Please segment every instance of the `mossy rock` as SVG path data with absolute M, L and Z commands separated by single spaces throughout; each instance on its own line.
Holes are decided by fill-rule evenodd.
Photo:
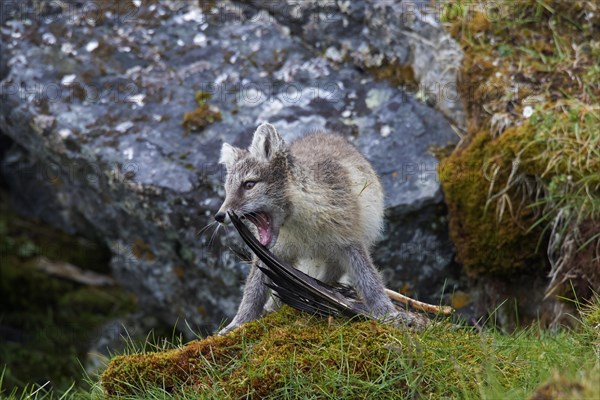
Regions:
M 472 277 L 482 274 L 501 274 L 508 275 L 520 270 L 545 267 L 537 247 L 542 230 L 530 228 L 538 217 L 533 210 L 514 200 L 527 194 L 518 192 L 522 189 L 518 184 L 510 187 L 504 197 L 490 200 L 490 187 L 494 185 L 498 191 L 506 187 L 513 168 L 513 164 L 524 158 L 520 153 L 522 144 L 531 142 L 534 131 L 523 128 L 505 132 L 501 137 L 494 141 L 486 131 L 478 133 L 466 148 L 457 150 L 440 164 L 440 178 L 450 215 L 450 235 L 457 249 L 457 258 Z
M 477 384 L 475 379 L 465 383 L 464 374 L 479 374 L 482 363 L 493 358 L 499 369 L 509 376 L 514 374 L 515 366 L 501 356 L 491 355 L 489 349 L 493 343 L 483 340 L 476 331 L 466 328 L 455 329 L 448 323 L 435 324 L 419 333 L 399 329 L 372 321 L 354 321 L 326 320 L 301 313 L 284 306 L 280 311 L 248 324 L 225 336 L 215 336 L 189 343 L 181 348 L 162 352 L 119 356 L 111 361 L 101 379 L 105 393 L 110 396 L 121 395 L 142 396 L 147 391 L 157 387 L 168 392 L 191 391 L 198 393 L 222 393 L 225 398 L 283 396 L 291 378 L 298 385 L 309 385 L 317 392 L 340 398 L 361 398 L 375 393 L 396 398 L 399 393 L 431 394 L 451 396 L 464 390 L 466 385 L 475 391 Z
M 549 283 L 548 293 L 564 295 L 574 290 L 579 298 L 590 298 L 593 289 L 600 284 L 599 264 L 596 250 L 600 241 L 595 233 L 600 223 L 600 116 L 596 105 L 600 96 L 600 70 L 597 66 L 600 49 L 599 18 L 591 2 L 536 1 L 530 0 L 516 3 L 507 0 L 495 3 L 493 8 L 482 8 L 461 1 L 448 4 L 443 15 L 451 33 L 462 45 L 465 55 L 462 67 L 460 91 L 468 116 L 467 132 L 455 152 L 441 163 L 440 178 L 449 209 L 450 235 L 457 248 L 457 256 L 470 276 L 492 275 L 509 277 L 515 273 L 530 272 L 533 277 L 546 275 L 552 264 L 554 280 Z M 570 250 L 564 247 L 572 242 Z

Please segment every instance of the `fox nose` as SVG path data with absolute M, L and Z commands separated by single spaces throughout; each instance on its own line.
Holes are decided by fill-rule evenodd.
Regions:
M 221 211 L 217 213 L 216 213 L 214 217 L 215 217 L 215 220 L 220 223 L 224 223 L 226 217 L 226 213 Z

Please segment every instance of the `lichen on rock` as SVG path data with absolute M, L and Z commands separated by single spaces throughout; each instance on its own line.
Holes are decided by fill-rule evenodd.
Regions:
M 215 122 L 221 121 L 222 117 L 221 112 L 216 107 L 212 106 L 212 107 L 207 103 L 211 96 L 209 92 L 200 91 L 196 93 L 195 98 L 198 107 L 192 111 L 186 112 L 183 117 L 182 125 L 186 131 L 186 134 L 192 131 L 197 131 L 202 129 L 208 125 Z

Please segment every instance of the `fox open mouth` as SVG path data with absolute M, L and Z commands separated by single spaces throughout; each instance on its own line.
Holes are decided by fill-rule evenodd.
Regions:
M 244 217 L 254 224 L 257 228 L 259 237 L 259 241 L 263 246 L 267 247 L 271 242 L 273 238 L 273 232 L 272 221 L 271 217 L 268 213 L 264 212 L 255 212 L 244 215 Z

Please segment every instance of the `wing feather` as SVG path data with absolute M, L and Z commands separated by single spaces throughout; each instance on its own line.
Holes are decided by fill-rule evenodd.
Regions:
M 368 312 L 363 304 L 350 296 L 353 291 L 347 286 L 331 286 L 308 275 L 285 262 L 276 258 L 272 253 L 257 240 L 247 227 L 233 211 L 229 211 L 229 215 L 234 226 L 246 244 L 258 258 L 262 261 L 263 265 L 257 264 L 258 268 L 270 278 L 272 283 L 268 285 L 284 303 L 299 310 L 323 316 L 338 316 L 353 317 L 357 316 L 370 319 L 374 318 Z

